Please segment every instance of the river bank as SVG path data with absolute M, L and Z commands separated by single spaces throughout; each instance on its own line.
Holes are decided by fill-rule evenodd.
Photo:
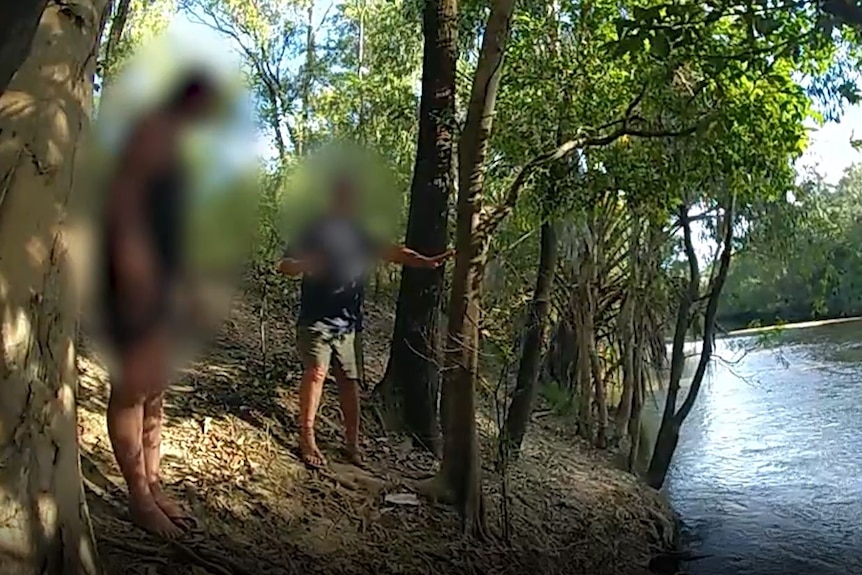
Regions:
M 727 333 L 726 337 L 736 337 L 752 335 L 756 335 L 778 331 L 803 329 L 819 327 L 827 327 L 862 322 L 862 317 L 851 317 L 849 318 L 842 318 L 819 320 L 815 320 L 792 323 L 785 323 L 749 328 L 734 330 Z
M 503 475 L 494 468 L 496 426 L 492 412 L 479 414 L 490 540 L 481 542 L 461 537 L 457 515 L 449 508 L 416 497 L 414 482 L 436 471 L 437 461 L 412 447 L 408 438 L 385 433 L 371 417 L 364 420 L 367 469 L 360 469 L 339 460 L 340 428 L 332 390 L 327 391 L 320 420 L 320 441 L 332 465 L 327 473 L 309 472 L 301 465 L 296 451 L 299 365 L 293 353 L 292 302 L 270 303 L 266 324 L 268 350 L 261 345 L 258 301 L 251 295 L 238 302 L 209 354 L 183 373 L 168 399 L 163 447 L 165 481 L 169 490 L 193 509 L 200 522 L 200 531 L 178 544 L 160 544 L 130 525 L 123 509 L 124 491 L 112 459 L 104 421 L 107 387 L 105 370 L 93 353 L 85 351 L 80 358 L 81 383 L 79 421 L 85 482 L 100 553 L 108 573 L 185 574 L 376 573 L 590 573 L 614 575 L 645 575 L 650 557 L 674 547 L 676 531 L 673 512 L 662 496 L 613 466 L 610 455 L 596 452 L 575 438 L 571 425 L 554 417 L 541 417 L 528 432 L 521 458 Z M 373 382 L 383 374 L 392 319 L 390 312 L 371 306 L 365 344 L 367 378 Z

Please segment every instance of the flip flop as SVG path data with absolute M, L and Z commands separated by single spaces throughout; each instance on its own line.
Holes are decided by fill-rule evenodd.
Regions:
M 301 454 L 301 459 L 303 463 L 307 467 L 311 469 L 318 470 L 322 470 L 327 468 L 328 464 L 326 460 L 322 455 L 308 454 Z

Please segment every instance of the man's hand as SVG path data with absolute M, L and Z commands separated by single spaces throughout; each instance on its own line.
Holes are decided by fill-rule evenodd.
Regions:
M 319 258 L 308 256 L 301 259 L 288 258 L 284 258 L 278 263 L 277 268 L 279 272 L 290 276 L 305 275 L 314 276 L 320 273 L 322 267 Z
M 392 246 L 385 251 L 384 255 L 384 259 L 392 263 L 399 264 L 409 267 L 431 269 L 439 268 L 444 262 L 455 254 L 455 250 L 449 250 L 436 256 L 425 256 L 403 246 Z
M 434 269 L 441 267 L 445 262 L 447 260 L 451 258 L 455 255 L 455 249 L 450 249 L 443 253 L 436 256 L 421 256 L 423 259 L 423 267 Z

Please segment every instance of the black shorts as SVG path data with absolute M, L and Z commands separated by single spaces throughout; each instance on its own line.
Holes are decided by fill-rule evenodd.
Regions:
M 147 303 L 144 309 L 135 310 L 134 316 L 126 311 L 127 307 L 121 300 L 119 294 L 113 289 L 106 290 L 104 311 L 105 309 L 104 323 L 107 337 L 111 346 L 117 351 L 122 351 L 145 339 L 166 323 L 169 319 L 170 305 L 169 289 L 167 285 L 162 285 L 153 300 Z

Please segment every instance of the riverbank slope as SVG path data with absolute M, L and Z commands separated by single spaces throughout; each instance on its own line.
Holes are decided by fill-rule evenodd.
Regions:
M 450 509 L 415 497 L 412 484 L 435 471 L 436 461 L 412 447 L 408 438 L 385 433 L 370 416 L 364 420 L 368 469 L 359 469 L 339 459 L 340 427 L 333 389 L 327 390 L 319 423 L 319 441 L 332 465 L 328 472 L 310 472 L 301 465 L 296 451 L 299 365 L 293 351 L 292 301 L 269 302 L 263 346 L 259 297 L 248 295 L 240 299 L 208 354 L 182 373 L 168 398 L 163 446 L 165 483 L 169 490 L 192 509 L 200 522 L 199 529 L 179 544 L 161 544 L 130 525 L 124 510 L 124 488 L 112 458 L 104 417 L 108 390 L 105 370 L 94 353 L 85 349 L 79 360 L 81 375 L 79 426 L 85 482 L 100 554 L 109 574 L 192 574 L 491 573 L 498 574 L 547 573 L 644 574 L 650 555 L 673 546 L 674 517 L 661 496 L 612 466 L 608 456 L 590 450 L 560 421 L 545 416 L 528 431 L 521 460 L 511 466 L 505 479 L 493 469 L 495 427 L 493 414 L 480 414 L 485 486 L 492 540 L 479 542 L 461 537 L 457 515 Z M 393 317 L 371 304 L 365 346 L 367 380 L 374 383 L 382 376 Z M 508 525 L 509 541 L 503 540 L 503 525 Z

